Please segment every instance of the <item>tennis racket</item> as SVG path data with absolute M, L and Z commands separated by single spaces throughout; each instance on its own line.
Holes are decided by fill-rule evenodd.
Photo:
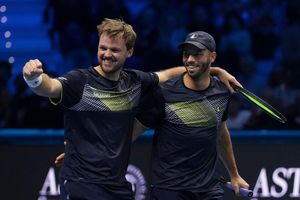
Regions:
M 240 192 L 239 190 L 241 196 L 246 197 L 252 197 L 253 195 L 253 191 L 245 188 L 240 188 Z M 233 188 L 231 182 L 226 181 L 223 177 L 220 177 L 219 180 L 223 185 L 233 191 L 235 190 Z
M 235 85 L 233 87 L 236 92 L 246 98 L 247 100 L 261 108 L 263 111 L 276 120 L 282 123 L 284 123 L 287 121 L 286 117 L 282 115 L 282 114 L 269 104 L 265 101 L 260 98 L 246 89 Z

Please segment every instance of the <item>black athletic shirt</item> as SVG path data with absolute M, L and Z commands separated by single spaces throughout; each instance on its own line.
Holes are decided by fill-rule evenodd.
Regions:
M 64 109 L 64 123 L 65 139 L 68 141 L 65 149 L 65 159 L 61 171 L 61 178 L 75 181 L 120 186 L 127 184 L 125 177 L 130 151 L 133 120 L 136 114 L 141 95 L 157 86 L 158 84 L 158 76 L 154 73 L 146 73 L 135 70 L 123 70 L 118 81 L 112 81 L 103 77 L 92 67 L 91 68 L 72 71 L 57 79 L 63 84 L 62 98 L 60 104 Z
M 217 132 L 218 126 L 227 119 L 227 111 L 230 93 L 223 84 L 216 77 L 211 77 L 210 85 L 206 90 L 200 91 L 191 90 L 184 86 L 183 81 L 183 76 L 178 76 L 164 83 L 142 103 L 145 108 L 138 116 L 139 121 L 145 125 L 155 129 L 152 153 L 151 184 L 155 187 L 173 190 L 182 190 L 196 192 L 223 192 L 217 180 L 216 167 L 218 159 L 216 146 Z

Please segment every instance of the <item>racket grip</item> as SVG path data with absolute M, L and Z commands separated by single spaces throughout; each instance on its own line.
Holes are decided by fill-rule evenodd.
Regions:
M 245 188 L 240 188 L 240 192 L 239 190 L 241 196 L 248 197 L 252 197 L 253 195 L 253 191 Z M 234 191 L 234 190 L 230 182 L 226 182 L 225 185 L 226 187 Z

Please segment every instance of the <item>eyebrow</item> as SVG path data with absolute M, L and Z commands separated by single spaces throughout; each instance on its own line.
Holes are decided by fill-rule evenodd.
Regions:
M 186 54 L 197 54 L 204 53 L 204 50 L 196 50 L 198 51 L 192 50 L 185 50 L 181 53 Z
M 122 48 L 116 47 L 109 47 L 105 45 L 101 44 L 100 43 L 99 48 L 103 48 L 113 50 L 119 50 Z

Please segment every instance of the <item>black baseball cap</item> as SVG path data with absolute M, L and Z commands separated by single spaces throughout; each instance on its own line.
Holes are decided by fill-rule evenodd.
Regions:
M 178 45 L 178 48 L 182 49 L 186 44 L 191 44 L 199 48 L 200 49 L 207 49 L 212 52 L 216 50 L 216 44 L 214 39 L 211 35 L 206 32 L 202 31 L 195 31 L 197 32 L 192 32 L 188 34 L 184 42 Z

